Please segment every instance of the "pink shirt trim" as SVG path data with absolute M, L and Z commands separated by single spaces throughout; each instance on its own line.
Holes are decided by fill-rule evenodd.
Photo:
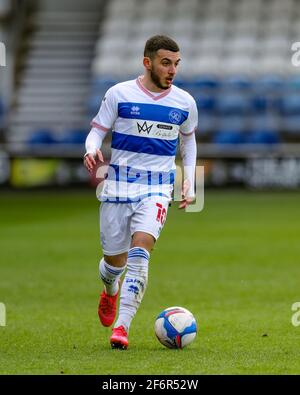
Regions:
M 107 132 L 111 129 L 106 128 L 99 124 L 94 121 L 92 121 L 91 124 L 91 126 L 96 128 L 102 131 Z
M 165 91 L 161 94 L 156 96 L 157 95 L 154 95 L 143 86 L 140 80 L 140 78 L 139 76 L 136 80 L 136 82 L 139 88 L 146 94 L 154 100 L 156 101 L 164 97 L 170 93 L 171 89 L 171 87 Z

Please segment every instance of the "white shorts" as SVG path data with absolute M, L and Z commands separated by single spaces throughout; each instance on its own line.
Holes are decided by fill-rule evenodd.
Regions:
M 103 253 L 106 255 L 111 256 L 123 253 L 129 251 L 131 243 L 131 239 L 133 234 L 138 231 L 144 232 L 152 235 L 157 240 L 164 225 L 166 219 L 169 203 L 168 199 L 157 198 L 157 200 L 152 197 L 138 202 L 130 203 L 116 203 L 102 202 L 100 206 L 100 235 Z

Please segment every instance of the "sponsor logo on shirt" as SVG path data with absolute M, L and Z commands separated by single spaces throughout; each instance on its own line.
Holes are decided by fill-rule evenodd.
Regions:
M 138 123 L 137 124 L 138 128 L 138 132 L 140 133 L 143 132 L 147 132 L 145 133 L 149 134 L 153 126 L 153 124 L 148 125 L 146 121 L 141 125 Z
M 157 128 L 159 129 L 172 130 L 173 128 L 173 126 L 169 125 L 161 124 L 157 124 Z

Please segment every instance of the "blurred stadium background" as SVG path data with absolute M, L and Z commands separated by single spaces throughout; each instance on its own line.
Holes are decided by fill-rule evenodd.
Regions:
M 19 187 L 50 185 L 88 184 L 89 177 L 82 165 L 85 138 L 89 130 L 89 123 L 96 114 L 105 91 L 116 82 L 135 77 L 143 72 L 142 57 L 145 40 L 153 34 L 164 33 L 174 38 L 180 44 L 183 60 L 176 84 L 190 92 L 196 99 L 199 112 L 199 125 L 197 133 L 198 155 L 205 163 L 206 186 L 240 185 L 255 188 L 298 188 L 300 184 L 300 68 L 292 64 L 292 56 L 296 54 L 291 45 L 300 39 L 300 2 L 296 0 L 185 0 L 63 0 L 0 0 L 0 40 L 6 47 L 6 66 L 0 66 L 0 185 Z M 109 138 L 104 145 L 105 155 L 109 157 Z

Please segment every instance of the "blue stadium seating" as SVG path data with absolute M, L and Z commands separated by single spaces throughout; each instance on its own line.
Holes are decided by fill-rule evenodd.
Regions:
M 54 139 L 53 131 L 49 129 L 38 129 L 40 130 L 33 131 L 27 141 L 27 144 L 30 145 L 49 144 L 54 144 L 57 142 L 55 138 Z
M 278 110 L 280 106 L 280 99 L 276 94 L 272 94 L 268 92 L 257 92 L 253 94 L 252 99 L 251 99 L 254 111 L 258 113 L 262 113 L 267 112 L 273 110 L 278 111 Z
M 286 82 L 286 88 L 292 90 L 300 91 L 300 76 L 293 76 L 289 78 L 288 78 Z
M 292 115 L 286 116 L 282 118 L 282 122 L 281 129 L 283 133 L 287 133 L 289 134 L 296 135 L 300 136 L 300 115 L 298 114 L 294 115 Z
M 263 114 L 257 114 L 251 118 L 250 122 L 249 129 L 253 131 L 261 131 L 266 130 L 270 131 L 279 132 L 280 124 L 279 126 L 280 118 L 276 113 L 272 112 L 267 112 Z
M 285 84 L 285 80 L 281 76 L 277 75 L 268 74 L 263 76 L 256 79 L 253 83 L 253 89 L 257 92 L 271 92 L 269 93 L 280 92 L 284 88 Z
M 241 93 L 233 92 L 221 91 L 219 95 L 217 100 L 216 105 L 217 112 L 221 115 L 248 115 L 251 111 L 251 103 L 248 96 Z
M 220 145 L 229 144 L 233 145 L 246 143 L 245 142 L 245 133 L 238 131 L 225 130 L 215 133 L 215 134 L 212 139 L 213 143 Z
M 233 90 L 240 91 L 248 91 L 251 89 L 252 85 L 252 81 L 249 77 L 242 75 L 233 75 L 223 79 L 222 84 L 222 88 L 228 90 L 235 91 Z
M 254 144 L 262 144 L 266 145 L 273 144 L 277 144 L 281 141 L 280 140 L 278 133 L 271 131 L 254 131 L 256 132 L 251 132 L 247 134 L 245 141 L 245 143 Z
M 195 87 L 203 89 L 208 89 L 206 88 L 213 89 L 211 88 L 215 89 L 220 87 L 220 80 L 214 76 L 212 75 L 202 75 L 204 76 L 199 76 L 194 78 L 194 79 L 189 81 L 185 86 L 188 88 L 188 86 L 193 87 Z
M 213 112 L 211 111 L 215 110 L 216 103 L 215 96 L 208 93 L 200 93 L 202 94 L 194 95 L 194 96 L 197 106 L 197 107 L 199 111 L 203 110 L 209 112 Z
M 105 93 L 102 93 L 102 95 L 99 91 L 99 94 L 96 93 L 92 95 L 88 98 L 87 107 L 88 114 L 91 118 L 95 116 L 99 110 L 101 103 L 102 98 L 103 98 Z
M 218 117 L 217 126 L 218 130 L 228 130 L 242 132 L 246 131 L 248 128 L 248 117 L 241 115 L 226 115 L 224 116 L 220 116 Z
M 300 93 L 289 93 L 291 94 L 286 94 L 282 97 L 280 105 L 281 105 L 281 111 L 283 115 L 300 115 Z
M 87 130 L 77 129 L 71 129 L 66 131 L 62 134 L 62 135 L 59 140 L 59 143 L 64 144 L 75 144 L 84 145 L 88 132 Z
M 198 131 L 199 135 L 203 135 L 208 134 L 212 132 L 216 129 L 216 117 L 213 115 L 209 114 L 205 112 L 201 113 L 200 111 L 198 119 Z

